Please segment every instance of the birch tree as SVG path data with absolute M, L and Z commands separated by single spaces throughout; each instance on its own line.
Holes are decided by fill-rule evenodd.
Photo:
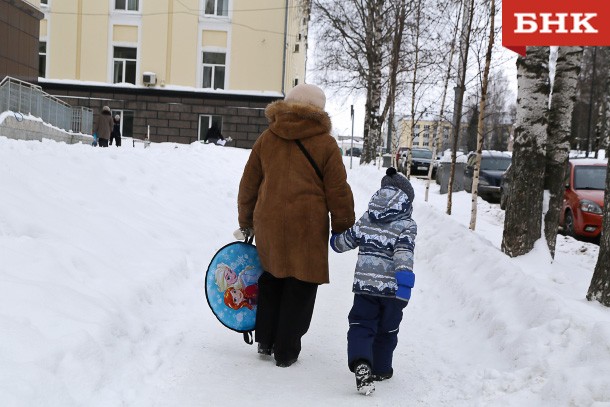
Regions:
M 495 39 L 494 23 L 495 19 L 495 0 L 491 0 L 490 11 L 490 23 L 489 40 L 485 60 L 485 65 L 483 74 L 481 94 L 479 109 L 477 132 L 477 155 L 473 178 L 471 196 L 472 201 L 471 218 L 469 228 L 475 231 L 476 225 L 478 194 L 478 186 L 481 158 L 484 135 L 485 106 L 487 95 L 488 81 L 493 47 Z
M 602 230 L 600 238 L 599 254 L 587 295 L 587 299 L 597 301 L 610 308 L 610 165 L 607 165 L 606 177 L 602 226 Z M 610 94 L 610 71 L 606 77 L 606 81 L 604 89 L 606 94 Z M 606 148 L 606 157 L 610 157 L 610 142 Z
M 440 105 L 440 110 L 438 118 L 435 122 L 433 131 L 432 158 L 436 160 L 438 144 L 440 136 L 443 131 L 443 126 L 442 124 L 444 119 L 446 98 L 448 89 L 449 81 L 451 77 L 452 66 L 454 57 L 461 12 L 463 1 L 460 1 L 460 5 L 457 9 L 451 42 L 450 49 L 448 56 L 447 67 L 444 82 L 443 90 Z M 429 192 L 433 169 L 433 165 L 430 164 L 426 180 L 425 195 L 425 201 L 428 201 Z
M 549 193 L 548 209 L 544 218 L 544 233 L 551 256 L 554 257 L 559 220 L 562 207 L 565 187 L 564 183 L 570 147 L 571 127 L 571 122 L 573 110 L 576 99 L 576 87 L 580 70 L 581 57 L 583 51 L 583 47 L 559 47 L 558 51 L 552 95 L 548 121 L 545 178 L 545 188 Z
M 318 33 L 319 56 L 317 60 L 317 67 L 324 75 L 325 83 L 338 87 L 351 87 L 365 92 L 365 118 L 363 132 L 364 139 L 361 164 L 369 163 L 374 159 L 377 149 L 381 142 L 381 129 L 391 105 L 389 93 L 384 87 L 388 82 L 383 70 L 396 65 L 391 58 L 400 57 L 400 49 L 396 52 L 388 52 L 389 44 L 395 44 L 399 47 L 403 46 L 403 41 L 392 42 L 395 35 L 402 35 L 402 30 L 396 30 L 397 23 L 403 25 L 408 13 L 406 0 L 391 2 L 380 0 L 348 0 L 341 2 L 330 0 L 314 0 L 313 9 L 317 16 L 316 21 Z M 392 21 L 396 16 L 400 16 L 400 21 Z M 400 8 L 404 13 L 395 12 Z
M 549 47 L 527 47 L 527 57 L 518 57 L 517 62 L 518 95 L 517 102 L 517 114 L 513 150 L 511 183 L 521 187 L 511 189 L 511 195 L 507 203 L 502 244 L 502 251 L 512 257 L 531 252 L 535 241 L 541 237 L 543 193 L 547 134 L 547 117 L 549 94 Z
M 462 27 L 460 38 L 460 50 L 458 68 L 458 75 L 454 105 L 453 122 L 453 143 L 451 164 L 448 188 L 447 210 L 447 214 L 451 214 L 453 183 L 455 175 L 455 163 L 457 158 L 457 154 L 459 135 L 461 128 L 461 120 L 466 78 L 466 73 L 468 61 L 468 56 L 470 45 L 470 37 L 474 13 L 475 0 L 468 0 L 465 5 L 463 12 Z
M 610 308 L 610 164 L 606 173 L 606 180 L 604 202 L 602 225 L 602 230 L 600 240 L 599 254 L 593 276 L 587 294 L 587 299 L 597 301 Z M 610 156 L 610 146 L 606 151 L 606 157 Z

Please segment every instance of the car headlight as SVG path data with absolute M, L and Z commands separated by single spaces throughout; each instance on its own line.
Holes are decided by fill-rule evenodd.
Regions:
M 580 209 L 584 212 L 586 212 L 596 214 L 602 214 L 602 210 L 600 206 L 596 203 L 592 201 L 588 200 L 581 200 L 580 203 Z

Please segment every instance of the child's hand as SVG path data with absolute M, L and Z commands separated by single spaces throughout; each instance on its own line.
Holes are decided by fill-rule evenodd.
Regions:
M 396 293 L 396 298 L 408 301 L 411 296 L 411 290 L 414 286 L 415 276 L 413 272 L 409 270 L 402 270 L 396 272 L 396 278 L 398 287 Z

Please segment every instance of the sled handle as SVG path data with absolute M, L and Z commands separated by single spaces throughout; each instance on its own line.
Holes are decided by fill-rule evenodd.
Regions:
M 247 237 L 245 240 L 245 243 L 249 244 L 253 244 L 253 242 L 254 236 L 249 236 L 251 237 Z
M 248 344 L 251 345 L 253 344 L 252 331 L 248 331 L 243 333 L 243 337 L 244 341 Z

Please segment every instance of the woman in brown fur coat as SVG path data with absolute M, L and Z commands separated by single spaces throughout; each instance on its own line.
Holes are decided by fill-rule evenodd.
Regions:
M 263 132 L 254 145 L 240 183 L 238 199 L 239 225 L 244 235 L 256 235 L 256 243 L 262 266 L 265 271 L 259 280 L 259 292 L 255 335 L 259 353 L 268 355 L 274 353 L 277 366 L 288 367 L 296 361 L 301 350 L 301 338 L 307 331 L 311 322 L 318 285 L 329 282 L 328 257 L 329 217 L 333 232 L 340 233 L 353 225 L 355 219 L 353 198 L 338 145 L 331 135 L 331 121 L 324 109 L 326 98 L 323 91 L 315 85 L 301 84 L 292 89 L 283 101 L 276 101 L 267 106 L 265 113 L 269 121 L 269 128 Z

